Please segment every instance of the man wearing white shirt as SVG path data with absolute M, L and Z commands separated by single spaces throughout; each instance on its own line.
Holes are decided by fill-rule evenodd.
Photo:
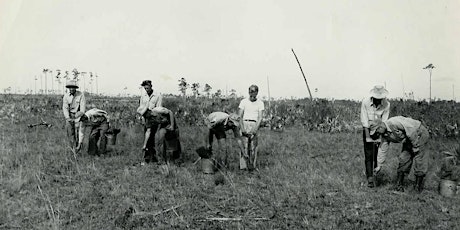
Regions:
M 137 110 L 138 112 L 141 111 L 152 110 L 157 107 L 162 107 L 162 95 L 153 91 L 152 84 L 151 80 L 144 80 L 141 84 L 145 91 L 141 96 L 140 100 L 140 104 Z M 159 124 L 154 123 L 149 125 L 149 127 L 145 123 L 144 132 L 146 132 L 148 128 L 152 128 L 151 129 L 153 133 L 149 137 L 149 139 L 147 143 L 146 148 L 143 148 L 144 155 L 144 159 L 146 163 L 153 162 L 157 162 L 158 160 L 156 155 L 155 146 L 155 135 Z M 146 112 L 140 113 L 142 116 Z
M 65 129 L 66 127 L 67 136 L 70 142 L 71 148 L 75 148 L 79 142 L 78 138 L 79 122 L 75 122 L 75 116 L 77 112 L 82 112 L 83 114 L 86 110 L 86 101 L 84 93 L 77 90 L 79 88 L 75 80 L 70 80 L 66 82 L 66 88 L 68 88 L 69 92 L 64 94 L 63 99 L 63 105 L 62 107 L 64 116 L 66 120 Z
M 363 128 L 363 138 L 365 158 L 365 165 L 366 175 L 368 183 L 368 187 L 375 187 L 375 180 L 374 176 L 373 171 L 377 166 L 377 159 L 378 149 L 380 142 L 372 140 L 369 130 L 369 123 L 375 120 L 380 120 L 384 121 L 388 120 L 390 111 L 390 103 L 386 98 L 389 92 L 382 86 L 375 86 L 370 92 L 370 96 L 364 99 L 361 104 L 361 109 L 360 118 Z
M 249 88 L 249 97 L 242 100 L 239 105 L 239 115 L 241 119 L 241 128 L 245 150 L 241 156 L 240 154 L 240 169 L 247 169 L 248 163 L 254 167 L 256 167 L 258 139 L 257 134 L 262 118 L 264 107 L 263 101 L 258 99 L 257 97 L 259 89 L 257 85 L 251 85 Z

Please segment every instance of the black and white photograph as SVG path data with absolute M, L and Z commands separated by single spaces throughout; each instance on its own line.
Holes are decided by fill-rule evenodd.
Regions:
M 0 0 L 0 229 L 376 229 L 459 229 L 460 223 L 460 54 L 460 1 L 454 0 L 350 0 L 344 1 L 276 0 L 132 0 Z

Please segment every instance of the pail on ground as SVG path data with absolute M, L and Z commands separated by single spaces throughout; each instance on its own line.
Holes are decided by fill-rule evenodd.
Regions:
M 117 134 L 108 133 L 110 134 L 106 134 L 107 139 L 107 143 L 110 145 L 115 145 L 116 143 Z
M 451 197 L 455 195 L 456 194 L 457 186 L 457 182 L 449 180 L 443 179 L 441 179 L 439 186 L 439 190 L 440 194 L 446 197 Z
M 215 170 L 215 168 L 214 161 L 211 159 L 202 158 L 200 161 L 201 161 L 201 166 L 203 173 L 208 174 L 214 174 Z

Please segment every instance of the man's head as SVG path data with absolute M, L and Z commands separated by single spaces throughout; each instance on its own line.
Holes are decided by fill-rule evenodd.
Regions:
M 370 121 L 369 126 L 370 131 L 370 135 L 375 135 L 384 134 L 386 130 L 386 126 L 384 122 L 380 120 L 372 120 L 374 121 Z
M 77 82 L 74 80 L 68 80 L 66 83 L 66 88 L 68 88 L 70 93 L 71 94 L 75 94 L 76 91 L 78 87 Z
M 250 101 L 252 101 L 253 102 L 257 100 L 258 90 L 259 92 L 258 86 L 256 85 L 251 85 L 249 88 L 249 93 L 250 99 L 249 97 Z
M 141 86 L 143 86 L 146 92 L 150 95 L 153 91 L 152 86 L 152 82 L 149 80 L 144 80 L 141 84 Z
M 378 105 L 379 105 L 383 102 L 381 101 L 386 98 L 388 94 L 388 92 L 383 86 L 377 85 L 378 86 L 374 86 L 374 88 L 370 90 L 370 94 L 372 99 L 373 104 Z

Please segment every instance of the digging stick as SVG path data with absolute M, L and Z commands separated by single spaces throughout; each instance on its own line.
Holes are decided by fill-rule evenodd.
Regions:
M 310 100 L 314 100 L 312 98 L 312 96 L 309 86 L 307 82 L 307 80 L 305 76 L 300 63 L 293 49 L 291 48 L 292 51 L 295 57 L 300 69 L 306 84 L 310 97 Z

